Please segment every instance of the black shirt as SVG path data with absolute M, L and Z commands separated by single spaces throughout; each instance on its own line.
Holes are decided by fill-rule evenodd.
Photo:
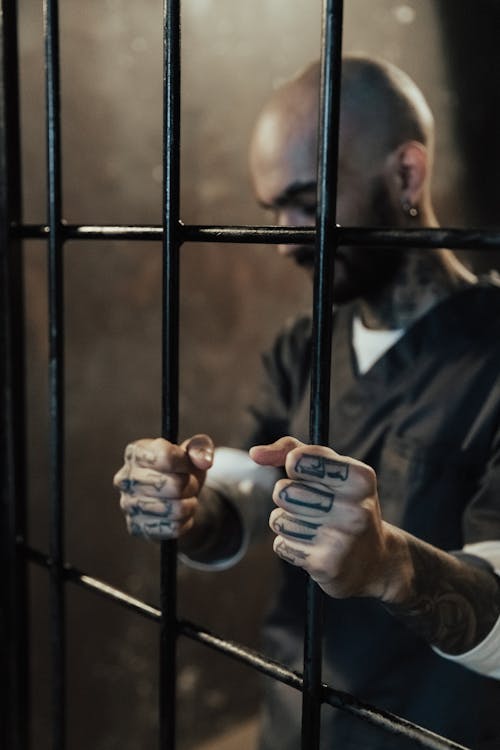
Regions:
M 363 376 L 358 373 L 352 346 L 352 320 L 355 304 L 337 309 L 334 319 L 331 430 L 331 446 L 340 453 L 358 458 L 376 469 L 383 518 L 444 550 L 457 550 L 466 544 L 500 538 L 500 289 L 488 280 L 448 297 L 419 320 Z M 478 750 L 500 747 L 500 682 L 478 675 L 441 657 L 388 614 L 379 603 L 365 599 L 335 600 L 327 597 L 323 680 L 338 688 Z M 308 442 L 311 322 L 303 317 L 287 329 L 264 360 L 266 374 L 258 403 L 252 410 L 255 426 L 249 444 L 270 442 L 288 433 Z M 270 656 L 301 672 L 305 578 L 302 570 L 282 563 L 282 583 L 265 630 L 266 648 Z M 325 706 L 322 710 L 322 748 L 379 750 L 413 748 L 415 743 L 388 734 L 348 714 Z M 261 750 L 296 750 L 300 745 L 300 696 L 290 689 L 269 681 Z

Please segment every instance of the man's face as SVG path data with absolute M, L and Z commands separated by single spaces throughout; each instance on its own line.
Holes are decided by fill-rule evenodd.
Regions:
M 314 226 L 316 213 L 316 155 L 317 143 L 315 123 L 303 118 L 284 118 L 281 112 L 271 113 L 261 117 L 251 146 L 250 163 L 256 196 L 260 205 L 274 213 L 276 223 L 281 226 Z M 343 127 L 340 133 L 337 206 L 337 221 L 341 226 L 368 227 L 398 225 L 400 212 L 390 194 L 383 162 L 370 157 L 363 144 L 359 142 L 360 136 Z M 373 248 L 340 247 L 336 254 L 334 273 L 334 301 L 340 304 L 378 291 L 395 277 L 402 264 L 401 256 L 391 251 Z M 291 257 L 302 266 L 312 271 L 314 264 L 314 246 L 279 245 L 278 250 L 282 255 Z

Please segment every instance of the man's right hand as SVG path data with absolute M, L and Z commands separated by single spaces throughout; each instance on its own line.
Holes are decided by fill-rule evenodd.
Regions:
M 137 440 L 126 447 L 124 457 L 125 462 L 112 481 L 121 492 L 120 505 L 125 515 L 129 533 L 157 541 L 180 538 L 193 526 L 195 513 L 198 506 L 198 497 L 204 483 L 207 471 L 213 464 L 214 444 L 208 435 L 198 434 L 178 445 L 173 444 L 161 438 Z

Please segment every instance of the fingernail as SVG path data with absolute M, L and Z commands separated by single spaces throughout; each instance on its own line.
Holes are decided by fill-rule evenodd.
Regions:
M 208 448 L 201 448 L 196 450 L 197 453 L 199 457 L 204 459 L 208 461 L 212 461 L 213 460 L 214 452 L 212 449 Z

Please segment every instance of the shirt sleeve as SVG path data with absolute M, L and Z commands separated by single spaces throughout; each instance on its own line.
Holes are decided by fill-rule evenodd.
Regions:
M 471 564 L 474 564 L 474 557 L 479 563 L 484 560 L 490 571 L 500 577 L 500 430 L 492 430 L 494 436 L 491 442 L 490 456 L 480 481 L 477 491 L 465 511 L 463 523 L 465 543 L 461 552 L 457 556 L 463 556 L 465 562 L 470 555 Z M 479 673 L 500 680 L 500 616 L 496 623 L 484 640 L 471 650 L 463 654 L 452 656 L 435 648 L 433 649 L 443 657 Z M 478 416 L 478 422 L 487 423 L 488 413 L 495 422 L 500 396 L 500 390 L 497 384 L 486 401 L 482 414 Z
M 202 570 L 223 570 L 231 567 L 238 563 L 244 555 L 251 541 L 259 538 L 268 528 L 268 520 L 272 505 L 273 486 L 282 473 L 275 469 L 260 466 L 253 462 L 245 451 L 229 448 L 220 448 L 215 451 L 214 463 L 207 476 L 206 486 L 210 493 L 229 505 L 231 513 L 226 524 L 218 529 L 218 535 L 224 543 L 220 545 L 212 545 L 208 555 L 206 549 L 180 554 L 179 559 L 190 567 Z M 229 534 L 236 544 L 227 544 Z
M 500 616 L 492 629 L 483 641 L 469 651 L 459 655 L 449 655 L 436 648 L 432 648 L 440 656 L 481 674 L 496 679 L 500 679 Z M 463 557 L 470 560 L 477 558 L 486 563 L 487 567 L 500 577 L 500 540 L 491 540 L 477 543 L 466 544 L 463 549 Z
M 180 553 L 179 558 L 189 566 L 205 570 L 223 570 L 236 564 L 244 555 L 250 543 L 263 535 L 268 529 L 269 515 L 273 507 L 272 494 L 275 482 L 284 474 L 281 470 L 259 466 L 252 461 L 246 451 L 232 448 L 218 448 L 215 453 L 214 463 L 207 475 L 205 498 L 210 505 L 209 511 L 214 518 L 216 514 L 225 516 L 223 528 L 218 523 L 212 524 L 218 537 L 225 540 L 224 546 L 208 542 L 200 550 Z M 262 356 L 262 373 L 253 404 L 248 410 L 241 446 L 248 450 L 252 445 L 269 443 L 290 433 L 290 417 L 301 398 L 308 381 L 310 358 L 310 316 L 302 316 L 290 322 L 276 339 L 272 348 Z

